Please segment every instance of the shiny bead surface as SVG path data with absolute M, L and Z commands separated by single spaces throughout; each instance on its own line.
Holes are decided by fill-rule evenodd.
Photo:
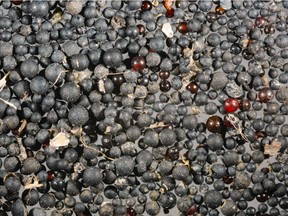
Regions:
M 188 30 L 187 22 L 182 22 L 178 24 L 178 31 L 183 34 L 185 34 L 189 31 Z
M 207 119 L 206 126 L 209 131 L 213 133 L 220 133 L 222 132 L 224 127 L 222 118 L 218 116 L 214 115 L 216 116 L 212 116 Z
M 233 98 L 229 98 L 225 100 L 224 105 L 225 111 L 229 113 L 234 112 L 239 108 L 239 101 L 237 99 Z
M 187 87 L 187 88 L 190 92 L 194 94 L 197 93 L 198 89 L 198 85 L 194 82 L 191 82 Z
M 152 3 L 149 1 L 143 1 L 142 3 L 141 10 L 144 11 L 150 11 L 152 8 Z
M 274 95 L 273 90 L 269 89 L 271 88 L 266 87 L 264 88 L 262 88 L 258 93 L 258 98 L 260 102 L 264 102 L 264 103 L 269 101 L 273 99 Z
M 220 6 L 216 6 L 215 11 L 218 15 L 223 15 L 225 13 L 225 9 L 224 8 Z
M 162 71 L 159 73 L 159 77 L 162 79 L 168 79 L 170 76 L 170 72 L 166 71 Z
M 141 56 L 137 56 L 133 58 L 131 62 L 131 66 L 133 70 L 138 72 L 142 70 L 146 67 L 146 62 L 144 57 Z
M 174 9 L 172 8 L 169 9 L 168 8 L 165 14 L 166 17 L 168 18 L 172 18 L 174 15 Z
M 160 90 L 163 92 L 167 92 L 171 89 L 171 85 L 169 81 L 165 80 L 164 80 L 160 82 Z
M 247 99 L 242 99 L 240 102 L 239 106 L 242 111 L 247 111 L 251 108 L 251 104 L 249 100 Z
M 267 22 L 268 21 L 264 18 L 266 17 L 257 17 L 255 20 L 255 27 L 262 28 L 264 27 Z

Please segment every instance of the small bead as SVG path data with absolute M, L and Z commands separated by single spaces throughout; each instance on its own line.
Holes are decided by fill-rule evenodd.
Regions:
M 262 88 L 258 93 L 258 98 L 260 102 L 264 102 L 264 103 L 269 101 L 273 99 L 274 95 L 273 90 L 269 89 L 271 88 L 266 87 L 264 88 Z
M 178 31 L 183 34 L 185 34 L 189 31 L 188 30 L 187 22 L 182 22 L 180 23 L 179 23 L 178 27 Z
M 144 11 L 150 11 L 152 8 L 152 3 L 149 1 L 143 1 L 142 3 L 141 10 Z
M 215 11 L 218 15 L 223 15 L 225 13 L 225 9 L 224 8 L 220 6 L 216 6 Z
M 187 87 L 188 90 L 193 94 L 197 93 L 198 89 L 198 87 L 196 83 L 195 82 L 191 82 Z
M 168 79 L 170 76 L 170 72 L 166 71 L 162 71 L 159 73 L 159 77 L 162 79 Z
M 125 82 L 124 76 L 121 74 L 117 75 L 113 75 L 112 78 L 113 83 L 117 86 L 119 86 Z
M 145 33 L 145 29 L 144 25 L 140 24 L 137 25 L 137 26 L 139 34 L 141 35 Z
M 267 25 L 265 25 L 264 29 L 264 33 L 267 34 L 274 34 L 275 32 L 275 27 L 271 24 Z
M 164 80 L 160 82 L 160 90 L 163 92 L 167 92 L 171 89 L 171 85 L 169 81 L 165 80 Z
M 263 17 L 258 17 L 257 19 L 256 17 L 255 23 L 255 27 L 262 28 L 264 27 L 267 22 L 267 20 Z
M 223 121 L 221 117 L 214 115 L 216 116 L 212 116 L 207 119 L 206 126 L 209 131 L 213 133 L 219 133 L 223 132 L 224 126 Z
M 168 18 L 172 18 L 174 15 L 174 9 L 172 8 L 169 9 L 168 8 L 165 14 L 166 17 Z
M 225 100 L 224 105 L 225 111 L 229 113 L 234 112 L 239 108 L 239 101 L 237 99 L 233 98 L 229 98 Z
M 133 70 L 138 72 L 142 70 L 146 67 L 146 62 L 144 57 L 141 56 L 137 56 L 133 58 L 131 62 L 131 66 Z
M 247 111 L 251 108 L 251 104 L 249 100 L 247 99 L 242 99 L 240 102 L 240 109 L 243 111 Z

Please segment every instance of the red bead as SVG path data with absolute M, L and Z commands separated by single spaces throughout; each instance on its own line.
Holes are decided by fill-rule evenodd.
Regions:
M 258 17 L 257 19 L 256 17 L 255 23 L 255 27 L 262 28 L 266 25 L 267 21 L 264 17 Z
M 174 9 L 172 8 L 168 9 L 167 8 L 166 14 L 165 14 L 167 18 L 172 18 L 174 15 Z
M 141 10 L 144 11 L 150 11 L 152 8 L 152 3 L 149 1 L 143 1 L 142 3 Z
M 49 171 L 48 170 L 47 175 L 48 173 L 47 180 L 50 181 L 54 179 L 55 175 L 53 171 Z
M 233 98 L 229 98 L 225 100 L 224 105 L 225 111 L 229 113 L 231 112 L 235 112 L 239 107 L 239 101 L 237 99 Z
M 178 31 L 183 34 L 185 34 L 189 31 L 188 30 L 187 22 L 182 22 L 180 23 L 179 23 L 178 27 Z
M 196 83 L 195 82 L 191 82 L 187 87 L 188 90 L 193 94 L 197 93 L 198 89 L 198 87 Z
M 198 212 L 198 209 L 196 205 L 191 206 L 187 211 L 186 214 L 188 216 L 196 216 Z
M 141 56 L 137 56 L 133 58 L 131 62 L 131 66 L 133 70 L 138 72 L 142 70 L 146 67 L 146 62 L 144 57 Z

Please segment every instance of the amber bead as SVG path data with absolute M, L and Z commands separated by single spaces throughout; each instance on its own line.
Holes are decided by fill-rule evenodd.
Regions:
M 187 22 L 182 22 L 178 24 L 178 31 L 183 34 L 185 34 L 189 31 L 188 30 Z
M 179 157 L 179 150 L 177 148 L 173 147 L 172 148 L 168 148 L 166 152 L 166 158 L 171 160 L 173 161 L 178 159 Z
M 215 8 L 215 12 L 219 15 L 223 15 L 225 13 L 225 9 L 224 8 L 220 6 L 216 6 Z
M 223 132 L 224 126 L 222 118 L 218 116 L 214 115 L 215 116 L 212 116 L 207 119 L 206 126 L 209 131 L 213 133 L 219 133 Z
M 136 216 L 137 215 L 136 211 L 132 208 L 128 208 L 127 211 L 126 216 Z
M 255 27 L 262 28 L 266 25 L 267 21 L 265 17 L 257 17 L 255 20 Z
M 264 33 L 267 34 L 274 34 L 275 32 L 275 27 L 271 24 L 267 25 L 265 25 L 264 29 Z
M 138 72 L 142 70 L 146 67 L 146 62 L 144 57 L 141 56 L 137 56 L 133 58 L 131 62 L 131 66 L 133 70 Z
M 268 87 L 264 87 L 266 88 L 262 88 L 258 93 L 258 98 L 260 102 L 264 102 L 264 103 L 269 101 L 273 99 L 274 95 L 273 90 Z
M 174 5 L 174 0 L 164 0 L 164 7 L 168 10 L 172 9 L 173 3 Z
M 145 29 L 144 25 L 140 24 L 137 25 L 137 26 L 139 34 L 141 35 L 145 33 Z
M 198 85 L 194 82 L 191 82 L 187 87 L 188 90 L 193 94 L 197 93 L 198 89 Z
M 152 3 L 149 1 L 143 1 L 142 3 L 141 10 L 144 11 L 150 11 L 152 8 Z
M 165 14 L 166 17 L 168 18 L 172 18 L 174 15 L 174 9 L 172 8 L 169 9 L 168 8 Z
M 167 92 L 171 89 L 171 85 L 169 81 L 168 80 L 164 80 L 160 82 L 160 90 L 163 92 Z
M 164 80 L 164 79 L 168 79 L 170 76 L 170 72 L 166 71 L 162 71 L 159 73 L 159 77 Z
M 245 111 L 247 111 L 251 108 L 251 104 L 249 100 L 247 99 L 242 99 L 240 102 L 240 110 Z

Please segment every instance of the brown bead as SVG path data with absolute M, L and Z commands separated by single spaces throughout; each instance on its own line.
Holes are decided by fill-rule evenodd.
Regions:
M 265 17 L 258 17 L 257 19 L 256 17 L 255 23 L 255 27 L 262 28 L 266 25 L 267 21 Z
M 137 215 L 136 211 L 132 208 L 128 208 L 127 211 L 126 216 L 136 216 Z
M 140 24 L 137 25 L 137 26 L 139 34 L 141 35 L 145 33 L 145 29 L 144 25 Z
M 178 27 L 178 31 L 183 34 L 185 34 L 189 31 L 188 30 L 187 22 L 182 22 L 180 23 L 179 23 Z
M 265 87 L 261 89 L 258 93 L 258 98 L 260 102 L 264 102 L 264 103 L 269 101 L 273 99 L 274 95 L 273 90 L 268 87 Z
M 216 6 L 215 11 L 218 15 L 223 15 L 225 13 L 225 9 L 224 8 L 220 6 Z
M 11 0 L 12 4 L 17 5 L 19 5 L 23 3 L 23 0 Z
M 226 184 L 231 184 L 233 182 L 233 178 L 228 176 L 224 176 L 223 178 L 223 182 Z
M 264 27 L 264 33 L 267 34 L 274 34 L 275 32 L 275 27 L 271 24 L 267 25 Z
M 146 61 L 144 57 L 140 56 L 138 56 L 134 57 L 131 61 L 131 66 L 133 70 L 138 72 L 143 70 L 146 66 Z
M 251 104 L 249 100 L 247 99 L 242 99 L 240 102 L 240 109 L 243 111 L 247 111 L 251 108 Z
M 172 8 L 169 9 L 168 8 L 165 14 L 166 17 L 168 18 L 172 18 L 174 15 L 174 9 Z
M 171 89 L 171 85 L 169 81 L 168 80 L 164 80 L 160 82 L 160 90 L 163 92 L 167 92 Z
M 211 11 L 207 13 L 206 18 L 209 23 L 213 23 L 215 20 L 216 22 L 217 16 L 216 12 Z
M 143 1 L 142 3 L 141 10 L 144 11 L 150 11 L 152 8 L 152 3 L 149 1 Z
M 170 76 L 170 72 L 166 71 L 162 71 L 159 73 L 159 77 L 162 79 L 168 79 Z
M 266 202 L 268 198 L 268 195 L 264 193 L 265 194 L 260 194 L 256 196 L 257 201 L 262 202 Z
M 172 148 L 168 148 L 166 152 L 166 155 L 167 159 L 171 160 L 173 161 L 178 159 L 179 157 L 179 150 L 177 148 L 173 147 Z
M 221 117 L 214 115 L 216 116 L 212 116 L 207 119 L 206 126 L 209 131 L 213 133 L 219 133 L 223 132 L 224 126 L 223 121 Z
M 197 93 L 198 89 L 198 85 L 194 82 L 191 82 L 187 87 L 188 90 L 193 94 Z

